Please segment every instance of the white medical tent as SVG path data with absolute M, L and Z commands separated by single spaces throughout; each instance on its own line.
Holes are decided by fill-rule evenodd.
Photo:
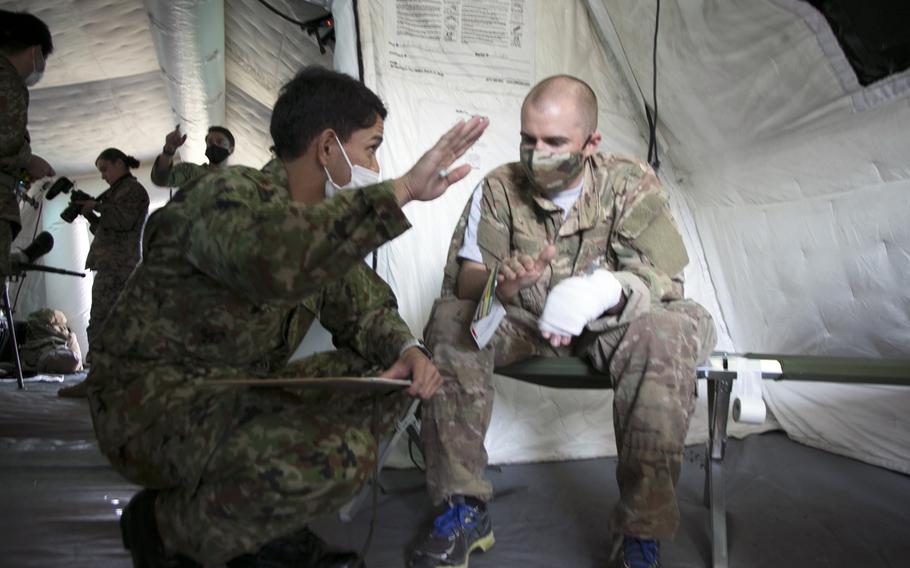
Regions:
M 715 316 L 721 351 L 910 359 L 910 71 L 900 67 L 871 80 L 856 71 L 829 18 L 805 0 L 327 0 L 320 2 L 268 0 L 274 10 L 255 0 L 1 0 L 0 8 L 29 10 L 50 24 L 56 46 L 43 81 L 31 92 L 30 128 L 33 149 L 90 194 L 106 189 L 92 164 L 102 148 L 115 146 L 143 161 L 138 174 L 157 208 L 167 201 L 169 192 L 149 182 L 149 165 L 176 123 L 189 135 L 181 159 L 202 162 L 207 126 L 226 125 L 238 138 L 231 163 L 259 167 L 270 158 L 269 116 L 280 87 L 304 65 L 319 64 L 357 76 L 382 97 L 390 111 L 380 156 L 384 178 L 401 174 L 451 123 L 475 113 L 490 117 L 492 126 L 465 158 L 474 168 L 472 174 L 435 202 L 405 207 L 414 228 L 377 252 L 378 270 L 396 292 L 404 319 L 419 335 L 440 289 L 444 259 L 453 228 L 474 186 L 490 168 L 517 158 L 520 103 L 532 84 L 549 75 L 568 73 L 588 81 L 598 95 L 602 151 L 647 157 L 651 135 L 645 105 L 653 111 L 660 177 L 667 188 L 692 261 L 685 271 L 688 293 Z M 732 427 L 735 435 L 781 427 L 796 441 L 910 474 L 910 390 L 904 387 L 741 380 L 733 392 L 759 388 L 770 412 L 764 425 Z M 561 391 L 498 379 L 494 418 L 487 444 L 494 464 L 614 455 L 609 391 Z M 33 275 L 26 278 L 16 304 L 20 317 L 40 306 L 63 309 L 83 342 L 90 302 L 90 279 Z M 66 198 L 23 209 L 22 245 L 40 229 L 53 232 L 57 244 L 44 263 L 73 270 L 81 268 L 91 240 L 85 222 L 66 224 L 58 218 Z M 856 13 L 873 20 L 900 2 L 874 2 Z M 704 396 L 689 441 L 706 440 Z M 881 35 L 901 28 L 905 39 L 910 20 L 879 21 Z M 311 333 L 300 353 L 329 347 L 328 339 Z

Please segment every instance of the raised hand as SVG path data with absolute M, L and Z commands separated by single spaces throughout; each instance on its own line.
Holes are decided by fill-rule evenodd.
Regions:
M 461 121 L 443 135 L 435 145 L 421 157 L 415 165 L 403 176 L 393 181 L 400 205 L 412 200 L 429 201 L 442 195 L 448 187 L 462 179 L 470 173 L 471 165 L 465 164 L 449 171 L 450 166 L 472 146 L 488 126 L 490 120 L 485 117 L 474 117 L 467 121 Z
M 178 124 L 175 129 L 166 135 L 164 150 L 169 153 L 172 153 L 186 142 L 187 134 L 182 134 L 180 130 L 180 125 Z
M 551 244 L 544 248 L 536 259 L 526 254 L 518 253 L 500 265 L 496 295 L 502 303 L 507 303 L 517 294 L 519 290 L 533 286 L 539 280 L 549 263 L 555 257 L 556 251 L 555 246 Z

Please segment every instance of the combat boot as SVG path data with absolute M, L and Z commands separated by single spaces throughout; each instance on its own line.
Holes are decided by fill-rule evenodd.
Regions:
M 227 563 L 227 568 L 293 568 L 305 566 L 315 568 L 365 568 L 357 554 L 353 552 L 337 551 L 330 550 L 322 540 L 309 529 L 305 528 L 290 535 L 275 539 L 262 546 L 255 554 L 245 554 L 233 559 Z
M 65 387 L 60 388 L 57 392 L 57 396 L 65 398 L 85 398 L 87 395 L 87 380 L 82 380 L 81 382 Z
M 130 551 L 134 568 L 202 568 L 202 565 L 183 555 L 168 555 L 161 540 L 155 516 L 155 507 L 156 491 L 145 489 L 134 496 L 124 510 L 120 519 L 120 525 L 122 538 L 125 548 Z
M 453 500 L 447 503 L 445 511 L 435 519 L 433 529 L 413 550 L 409 562 L 410 568 L 467 568 L 470 555 L 474 550 L 479 549 L 484 552 L 490 549 L 495 541 L 493 534 L 491 520 L 485 503 L 474 498 L 456 496 Z

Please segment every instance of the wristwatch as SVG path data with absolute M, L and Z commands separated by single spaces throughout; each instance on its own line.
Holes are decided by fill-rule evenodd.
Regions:
M 422 340 L 413 338 L 406 342 L 399 352 L 399 358 L 403 355 L 405 351 L 413 347 L 417 347 L 428 359 L 432 360 L 433 354 L 425 344 Z

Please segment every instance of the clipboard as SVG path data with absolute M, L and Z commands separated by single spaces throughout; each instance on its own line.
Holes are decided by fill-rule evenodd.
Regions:
M 289 377 L 287 378 L 237 379 L 207 380 L 201 383 L 202 386 L 215 388 L 220 387 L 269 387 L 315 389 L 349 390 L 362 391 L 366 390 L 383 391 L 390 391 L 404 389 L 410 387 L 412 383 L 410 380 L 375 377 Z

